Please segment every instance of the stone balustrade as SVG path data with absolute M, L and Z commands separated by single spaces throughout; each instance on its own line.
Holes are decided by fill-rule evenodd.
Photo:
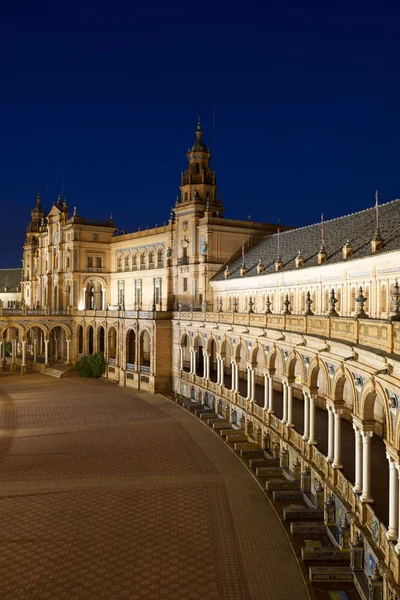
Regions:
M 400 322 L 393 322 L 381 319 L 358 319 L 347 317 L 310 316 L 294 315 L 273 315 L 250 313 L 182 312 L 173 312 L 173 319 L 181 321 L 213 323 L 218 324 L 236 325 L 266 329 L 274 329 L 291 332 L 298 332 L 322 337 L 380 350 L 389 353 L 400 353 Z

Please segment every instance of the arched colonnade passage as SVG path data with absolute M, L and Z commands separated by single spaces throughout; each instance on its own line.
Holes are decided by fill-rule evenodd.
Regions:
M 70 325 L 64 322 L 56 321 L 48 323 L 32 322 L 25 326 L 15 321 L 0 323 L 0 370 L 9 369 L 13 371 L 20 367 L 23 374 L 28 368 L 36 370 L 41 363 L 46 366 L 59 362 L 71 363 L 72 359 L 72 331 Z
M 269 340 L 261 343 L 255 338 L 186 330 L 179 333 L 179 363 L 174 367 L 181 377 L 211 391 L 216 395 L 247 408 L 243 412 L 244 418 L 252 420 L 251 414 L 261 416 L 262 422 L 270 424 L 277 431 L 286 431 L 288 435 L 300 439 L 304 450 L 321 458 L 330 474 L 336 472 L 351 486 L 355 499 L 362 505 L 369 505 L 372 512 L 387 529 L 387 538 L 395 544 L 400 552 L 399 454 L 400 440 L 400 413 L 397 409 L 400 393 L 393 378 L 378 374 L 367 365 L 359 363 L 349 347 L 343 356 L 328 353 L 324 340 L 319 340 L 314 348 L 306 346 L 294 348 L 287 344 Z

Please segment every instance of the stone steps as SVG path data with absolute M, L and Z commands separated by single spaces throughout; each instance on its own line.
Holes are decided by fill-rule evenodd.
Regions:
M 352 582 L 354 577 L 353 572 L 351 568 L 346 566 L 310 566 L 309 569 L 309 578 L 311 582 L 325 582 L 329 581 Z
M 229 422 L 222 419 L 219 419 L 216 423 L 215 421 L 212 425 L 212 428 L 215 430 L 222 430 L 227 428 L 229 424 Z
M 300 489 L 300 483 L 295 481 L 291 481 L 286 479 L 271 479 L 266 482 L 266 488 L 268 491 L 281 490 L 296 490 Z
M 61 378 L 66 376 L 66 372 L 62 370 L 51 368 L 47 368 L 42 371 L 42 374 L 58 378 Z
M 289 506 L 283 508 L 283 516 L 284 520 L 288 521 L 292 520 L 301 521 L 323 521 L 324 517 L 324 511 L 319 509 L 315 509 L 304 507 L 293 507 Z
M 315 534 L 326 534 L 326 526 L 324 522 L 319 521 L 313 522 L 295 521 L 291 521 L 290 526 L 290 530 L 291 534 L 302 534 L 306 535 Z
M 234 450 L 239 452 L 242 450 L 248 450 L 255 449 L 259 450 L 259 448 L 254 442 L 250 442 L 246 441 L 248 442 L 235 442 L 234 445 Z
M 226 442 L 231 443 L 245 443 L 249 440 L 246 434 L 242 434 L 238 435 L 232 429 L 233 433 L 232 434 L 228 434 L 222 437 L 225 437 Z
M 273 500 L 278 502 L 282 501 L 293 500 L 302 500 L 303 498 L 303 493 L 301 489 L 297 489 L 299 490 L 277 490 L 273 491 Z
M 234 430 L 232 426 L 224 429 L 220 429 L 219 432 L 220 436 L 223 437 L 227 436 L 228 435 L 234 434 L 238 431 L 236 430 Z M 240 431 L 238 434 L 239 436 L 243 434 Z
M 201 412 L 200 417 L 201 420 L 206 420 L 208 424 L 208 422 L 209 418 L 211 420 L 215 419 L 214 420 L 218 418 L 218 416 L 211 408 L 211 412 Z
M 331 546 L 319 546 L 315 547 L 311 546 L 303 546 L 301 549 L 301 557 L 303 561 L 349 561 L 349 552 L 342 552 L 339 548 L 335 548 Z
M 194 412 L 199 409 L 203 406 L 200 402 L 192 402 L 188 407 L 187 405 L 187 410 L 191 412 Z
M 244 449 L 240 450 L 240 456 L 243 458 L 248 458 L 246 459 L 253 458 L 262 458 L 264 455 L 264 450 L 257 445 L 256 444 L 256 448 L 252 448 Z
M 203 405 L 202 406 L 201 408 L 198 408 L 194 411 L 196 416 L 200 418 L 203 418 L 200 416 L 205 415 L 213 415 L 215 414 L 213 409 L 208 408 Z
M 282 474 L 282 468 L 278 466 L 268 466 L 266 467 L 256 467 L 256 476 L 261 477 L 274 477 L 278 476 Z

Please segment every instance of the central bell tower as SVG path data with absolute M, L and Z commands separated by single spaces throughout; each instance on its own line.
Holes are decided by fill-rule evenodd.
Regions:
M 188 151 L 186 155 L 189 163 L 187 169 L 182 173 L 180 190 L 181 195 L 176 208 L 185 208 L 185 213 L 191 207 L 195 213 L 209 212 L 215 216 L 223 217 L 223 206 L 222 201 L 217 199 L 217 193 L 216 176 L 210 165 L 211 154 L 208 147 L 203 140 L 203 134 L 199 115 L 196 132 L 196 139 L 192 146 Z

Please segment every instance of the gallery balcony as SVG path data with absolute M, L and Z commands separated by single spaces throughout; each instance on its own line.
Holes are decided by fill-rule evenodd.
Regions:
M 176 311 L 173 314 L 173 319 L 185 322 L 236 325 L 247 327 L 254 327 L 258 329 L 271 329 L 321 337 L 333 340 L 342 341 L 349 344 L 362 346 L 382 351 L 389 354 L 393 353 L 400 354 L 400 322 L 381 319 L 361 319 L 349 317 L 307 316 L 299 315 L 267 314 L 259 313 Z

